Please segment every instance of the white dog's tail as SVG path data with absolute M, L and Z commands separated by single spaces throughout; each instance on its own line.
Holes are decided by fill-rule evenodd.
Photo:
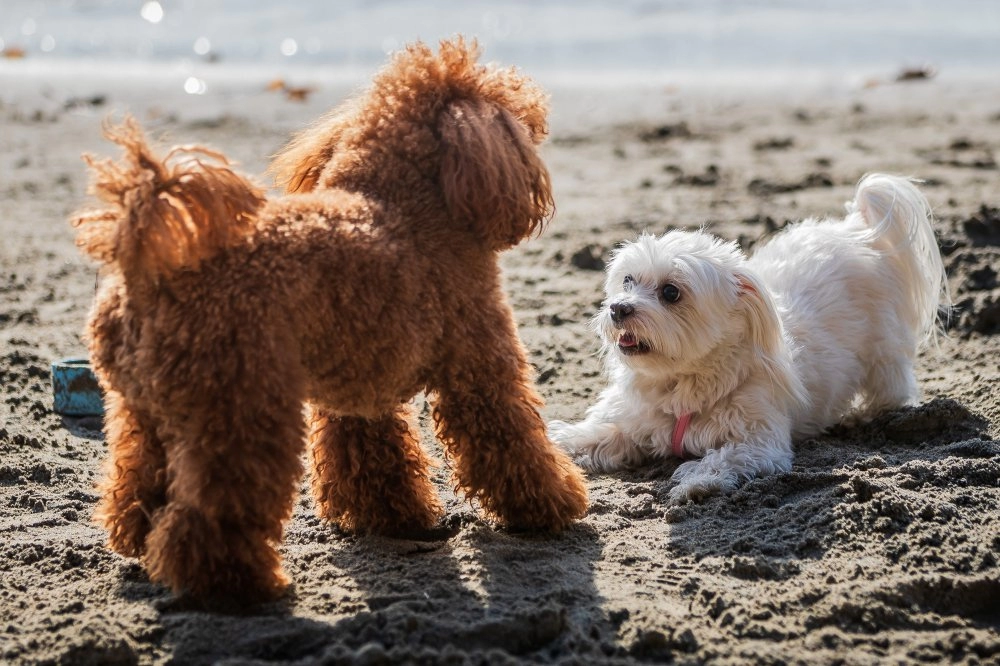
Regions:
M 911 179 L 886 174 L 867 174 L 858 184 L 854 201 L 848 204 L 849 211 L 859 213 L 872 231 L 872 245 L 885 253 L 886 259 L 896 265 L 904 291 L 904 299 L 899 313 L 923 342 L 936 340 L 940 318 L 947 318 L 952 307 L 945 271 L 932 226 L 932 215 L 929 203 Z

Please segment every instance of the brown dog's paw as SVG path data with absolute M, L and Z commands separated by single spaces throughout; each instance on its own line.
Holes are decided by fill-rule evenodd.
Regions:
M 484 501 L 484 507 L 500 522 L 510 529 L 516 531 L 561 531 L 585 515 L 588 507 L 588 494 L 581 472 L 561 455 L 559 459 L 546 469 L 547 473 L 537 475 L 537 468 L 527 477 L 510 486 L 520 490 L 502 498 L 494 498 L 488 505 Z
M 143 507 L 137 502 L 133 502 L 129 505 L 115 506 L 110 498 L 105 498 L 98 507 L 94 515 L 94 522 L 104 527 L 108 532 L 108 539 L 107 544 L 110 549 L 123 556 L 137 558 L 142 557 L 146 550 L 146 541 L 150 528 L 149 518 Z
M 403 505 L 386 500 L 374 502 L 356 502 L 352 509 L 334 513 L 329 510 L 331 506 L 320 503 L 319 508 L 320 517 L 332 522 L 345 532 L 398 537 L 408 537 L 430 531 L 438 526 L 439 519 L 444 513 L 438 497 L 423 497 L 424 501 Z
M 284 594 L 290 580 L 281 569 L 279 556 L 266 536 L 258 530 L 250 529 L 245 526 L 225 525 L 190 507 L 169 506 L 160 515 L 147 541 L 146 566 L 152 581 L 165 584 L 176 594 L 210 606 L 223 601 L 228 605 L 247 605 L 276 600 Z

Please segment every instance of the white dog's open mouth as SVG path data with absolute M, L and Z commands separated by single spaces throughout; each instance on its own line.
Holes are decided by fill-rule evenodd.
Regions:
M 618 339 L 618 347 L 621 353 L 628 355 L 633 355 L 646 353 L 650 351 L 649 347 L 646 343 L 641 341 L 631 332 L 627 331 L 621 333 Z

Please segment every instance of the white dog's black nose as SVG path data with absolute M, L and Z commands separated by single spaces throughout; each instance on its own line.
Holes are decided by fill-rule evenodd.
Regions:
M 633 314 L 635 310 L 634 306 L 630 304 L 621 302 L 615 302 L 610 305 L 611 316 L 612 320 L 615 324 L 619 324 L 624 321 L 627 317 Z

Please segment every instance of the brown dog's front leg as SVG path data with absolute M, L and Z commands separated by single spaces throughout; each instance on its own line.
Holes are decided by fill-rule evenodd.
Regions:
M 313 407 L 310 419 L 310 444 L 313 468 L 312 487 L 320 516 L 352 531 L 388 534 L 434 526 L 442 512 L 442 506 L 428 475 L 428 460 L 410 426 L 411 411 L 407 405 L 400 405 L 396 411 L 373 421 L 358 417 L 337 417 L 321 407 Z
M 545 425 L 538 411 L 543 401 L 533 389 L 529 367 L 520 344 L 513 336 L 505 340 L 494 340 L 494 348 L 480 349 L 449 366 L 458 369 L 443 376 L 437 385 L 434 412 L 437 434 L 454 461 L 458 484 L 470 498 L 476 499 L 490 516 L 514 528 L 560 530 L 585 514 L 587 507 L 587 492 L 580 472 L 564 453 L 555 448 L 546 435 Z

